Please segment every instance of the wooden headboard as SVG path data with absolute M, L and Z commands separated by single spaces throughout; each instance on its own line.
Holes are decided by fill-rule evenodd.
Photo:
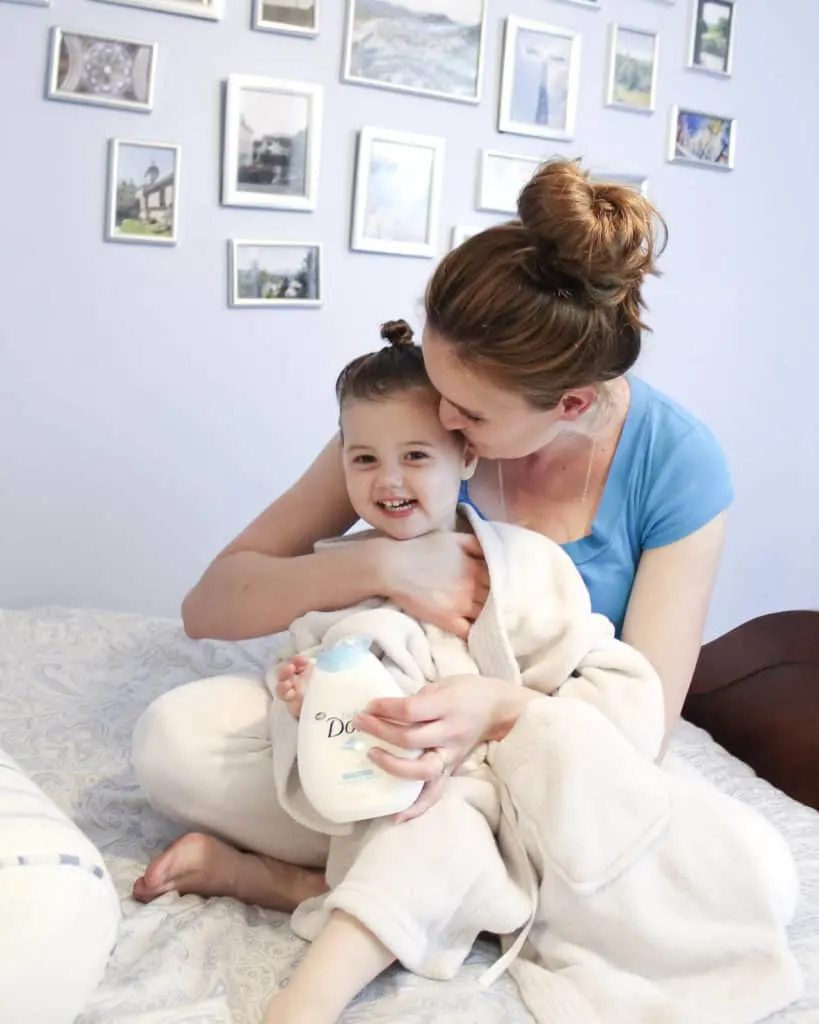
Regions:
M 819 611 L 788 611 L 761 616 L 747 622 L 703 646 L 682 715 L 707 731 L 715 740 L 754 769 L 757 774 L 800 801 L 819 810 Z

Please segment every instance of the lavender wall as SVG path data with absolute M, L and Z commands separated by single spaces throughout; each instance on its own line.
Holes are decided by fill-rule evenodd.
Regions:
M 324 0 L 321 35 L 312 41 L 250 30 L 249 0 L 228 0 L 225 20 L 214 23 L 88 0 L 56 0 L 49 9 L 0 2 L 0 194 L 4 198 L 0 234 L 0 605 L 58 602 L 174 614 L 185 591 L 215 551 L 297 476 L 334 428 L 333 379 L 343 361 L 374 342 L 379 321 L 401 314 L 419 324 L 419 300 L 433 261 L 349 252 L 347 246 L 356 130 L 365 125 L 442 134 L 448 139 L 439 245 L 443 252 L 453 223 L 489 224 L 492 216 L 473 211 L 478 151 L 484 146 L 528 155 L 577 154 L 599 169 L 644 173 L 672 232 L 662 278 L 649 291 L 654 332 L 641 371 L 710 422 L 726 446 L 738 489 L 730 539 L 709 628 L 713 634 L 766 609 L 819 605 L 819 532 L 816 528 L 819 355 L 810 312 L 816 288 L 811 239 L 819 224 L 810 181 L 816 163 L 819 13 L 809 3 L 738 0 L 734 75 L 727 81 L 684 70 L 690 0 L 602 0 L 600 12 L 553 0 L 490 0 L 483 100 L 477 107 L 340 83 L 342 1 Z M 219 206 L 221 84 L 230 72 L 320 81 L 326 89 L 319 204 L 312 215 Z M 503 20 L 510 12 L 583 32 L 582 81 L 575 142 L 557 145 L 495 132 Z M 54 23 L 68 30 L 108 33 L 160 43 L 155 108 L 150 115 L 43 100 L 48 32 Z M 167 250 L 102 242 L 107 140 L 112 137 L 179 143 L 183 151 L 180 244 Z M 229 310 L 226 306 L 226 240 L 232 237 L 323 240 L 326 302 L 321 310 Z M 660 30 L 659 111 L 649 118 L 603 108 L 608 24 L 614 21 Z M 738 117 L 737 168 L 729 175 L 665 163 L 669 105 L 675 102 Z

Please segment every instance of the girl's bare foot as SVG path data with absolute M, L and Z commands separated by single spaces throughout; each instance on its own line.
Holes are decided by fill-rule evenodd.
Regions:
M 140 902 L 148 902 L 165 893 L 175 891 L 182 895 L 193 894 L 204 896 L 230 896 L 248 904 L 254 904 L 268 909 L 292 912 L 304 899 L 326 892 L 326 882 L 320 872 L 285 863 L 268 856 L 242 852 L 212 836 L 199 833 L 189 833 L 176 840 L 150 863 L 143 876 L 137 879 L 133 888 L 133 898 Z

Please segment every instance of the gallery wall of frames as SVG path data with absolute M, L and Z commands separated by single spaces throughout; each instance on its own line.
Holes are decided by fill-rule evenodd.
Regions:
M 742 44 L 742 0 L 631 0 L 625 22 L 621 0 L 553 0 L 542 3 L 542 16 L 533 17 L 531 1 L 520 15 L 507 3 L 502 17 L 493 17 L 493 0 L 347 0 L 344 19 L 327 17 L 330 4 L 341 5 L 345 0 L 109 0 L 169 17 L 206 20 L 217 34 L 229 4 L 247 4 L 245 32 L 278 34 L 281 45 L 300 48 L 302 75 L 248 72 L 237 59 L 234 69 L 213 84 L 221 90 L 221 122 L 215 137 L 219 205 L 260 211 L 251 237 L 224 237 L 221 252 L 229 308 L 315 309 L 324 303 L 325 278 L 335 272 L 325 255 L 327 238 L 312 225 L 328 177 L 347 173 L 344 155 L 326 146 L 327 88 L 355 91 L 377 88 L 395 96 L 395 119 L 356 125 L 351 146 L 353 165 L 343 226 L 348 251 L 432 260 L 486 225 L 470 222 L 490 212 L 500 219 L 515 216 L 517 193 L 542 160 L 555 153 L 569 155 L 580 126 L 578 96 L 593 82 L 605 82 L 599 105 L 627 137 L 632 117 L 654 119 L 656 144 L 664 159 L 691 174 L 733 171 L 737 158 L 737 124 L 730 108 L 735 49 Z M 18 18 L 32 16 L 26 7 L 48 7 L 52 17 L 42 36 L 47 76 L 43 102 L 65 102 L 65 118 L 86 116 L 79 104 L 117 110 L 117 135 L 99 140 L 108 175 L 99 243 L 142 245 L 143 251 L 185 243 L 189 179 L 206 173 L 201 163 L 189 163 L 177 138 L 153 138 L 146 125 L 160 104 L 177 104 L 180 122 L 186 111 L 162 74 L 163 46 L 153 34 L 156 15 L 125 37 L 97 24 L 95 0 L 63 22 L 61 0 L 15 0 Z M 495 141 L 474 146 L 474 218 L 453 219 L 441 203 L 450 147 L 464 144 L 436 131 L 408 131 L 402 126 L 400 95 L 430 109 L 445 104 L 487 108 Z M 639 166 L 613 166 L 602 157 L 588 169 L 592 179 L 618 181 L 651 195 L 649 175 Z M 337 62 L 336 84 L 328 87 L 323 62 L 310 49 L 330 31 Z M 686 37 L 663 38 L 663 7 L 684 8 Z M 658 73 L 664 61 L 686 69 L 676 95 L 661 94 Z M 710 77 L 709 106 L 693 102 L 684 85 L 688 78 Z M 276 211 L 302 214 L 303 231 L 277 235 Z M 538 151 L 521 151 L 524 138 L 537 141 Z M 604 33 L 605 47 L 586 45 Z

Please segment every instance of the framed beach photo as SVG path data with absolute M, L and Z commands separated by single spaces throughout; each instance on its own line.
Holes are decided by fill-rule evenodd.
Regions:
M 438 246 L 438 228 L 445 142 L 443 137 L 421 135 L 369 127 L 365 127 L 359 132 L 350 246 L 354 250 L 406 256 L 433 257 Z
M 234 308 L 248 307 L 259 308 L 299 308 L 318 307 L 322 302 L 321 243 L 311 242 L 232 240 L 228 243 L 229 278 L 228 283 L 229 305 Z
M 480 153 L 476 209 L 517 215 L 517 201 L 522 188 L 530 179 L 543 161 L 538 158 L 511 154 L 489 150 L 484 150 Z
M 178 203 L 181 150 L 179 146 L 162 143 L 112 139 L 109 144 L 108 200 L 106 222 L 106 240 L 111 241 L 173 245 L 178 241 Z
M 153 101 L 157 44 L 115 37 L 66 31 L 56 26 L 52 30 L 47 96 L 52 99 L 119 108 L 147 113 L 152 109 Z
M 726 171 L 733 170 L 735 157 L 736 129 L 735 119 L 675 106 L 671 110 L 669 161 Z
M 224 13 L 224 0 L 104 0 L 106 2 L 172 14 L 182 15 L 210 20 L 220 20 Z
M 735 0 L 693 0 L 693 9 L 690 47 L 688 64 L 689 68 L 724 77 L 731 76 L 733 57 L 733 46 L 735 23 Z
M 253 0 L 253 29 L 303 36 L 317 36 L 319 29 L 319 0 Z
M 634 174 L 619 172 L 611 172 L 592 170 L 589 175 L 589 179 L 592 183 L 599 184 L 613 184 L 622 185 L 632 188 L 646 198 L 648 197 L 648 176 L 641 174 Z
M 323 90 L 320 85 L 245 75 L 230 75 L 227 82 L 223 147 L 222 205 L 306 211 L 315 209 L 318 195 L 320 143 L 322 120 Z
M 659 40 L 658 33 L 649 30 L 626 27 L 615 24 L 611 24 L 608 79 L 606 105 L 623 110 L 649 114 L 655 111 Z
M 580 34 L 571 30 L 510 16 L 506 20 L 501 87 L 497 131 L 567 141 L 573 138 L 578 94 L 580 55 Z
M 481 96 L 487 0 L 349 0 L 342 77 L 347 82 L 469 103 L 479 103 Z

